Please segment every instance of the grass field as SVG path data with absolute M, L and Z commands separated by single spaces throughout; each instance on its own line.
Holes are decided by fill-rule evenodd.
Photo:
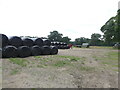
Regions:
M 59 50 L 59 54 L 55 55 L 33 56 L 25 58 L 15 58 L 3 59 L 3 76 L 4 74 L 3 81 L 3 87 L 7 88 L 11 87 L 13 88 L 17 88 L 21 87 L 25 88 L 29 87 L 30 88 L 64 88 L 69 87 L 76 88 L 80 87 L 85 88 L 107 88 L 112 87 L 110 88 L 118 87 L 118 76 L 117 78 L 118 72 L 118 50 L 113 49 L 110 47 L 91 47 L 89 48 L 76 48 L 65 50 Z

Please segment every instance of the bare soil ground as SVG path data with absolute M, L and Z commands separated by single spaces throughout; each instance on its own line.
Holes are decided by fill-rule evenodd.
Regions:
M 93 48 L 85 49 L 87 48 L 72 48 L 74 49 L 63 50 L 59 50 L 59 51 L 58 55 L 37 56 L 35 58 L 34 56 L 25 58 L 20 58 L 2 59 L 2 63 L 3 69 L 2 73 L 3 77 L 2 82 L 2 87 L 5 88 L 118 88 L 118 56 L 116 56 L 117 50 L 106 48 L 99 49 Z M 24 60 L 24 62 L 15 62 L 15 59 L 22 60 Z

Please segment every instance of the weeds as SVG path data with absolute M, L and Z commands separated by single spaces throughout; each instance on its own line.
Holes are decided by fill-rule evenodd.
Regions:
M 23 67 L 27 66 L 27 62 L 29 62 L 24 59 L 16 58 L 10 58 L 9 60 L 15 64 L 19 65 Z
M 81 60 L 81 58 L 73 56 L 59 56 L 57 57 L 63 58 L 67 58 L 71 61 L 76 61 Z
M 80 70 L 85 71 L 92 71 L 96 69 L 93 67 L 84 66 L 80 66 Z
M 12 69 L 11 75 L 14 75 L 18 73 L 20 71 L 16 69 L 14 69 L 13 71 Z
M 42 57 L 40 56 L 34 56 L 34 58 L 39 59 Z
M 37 65 L 38 68 L 44 68 L 46 66 L 44 65 Z
M 70 64 L 70 62 L 68 61 L 58 61 L 54 64 L 52 65 L 54 66 L 59 67 L 63 67 L 62 66 Z

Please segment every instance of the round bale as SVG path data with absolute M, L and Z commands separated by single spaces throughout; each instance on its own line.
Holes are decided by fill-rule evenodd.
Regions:
M 45 46 L 42 47 L 42 54 L 45 55 L 50 55 L 51 51 L 51 50 L 50 46 L 45 45 Z
M 30 38 L 33 40 L 34 44 L 34 45 L 43 46 L 43 40 L 40 38 Z
M 20 37 L 16 36 L 11 36 L 13 37 L 9 37 L 9 44 L 13 46 L 18 47 L 22 45 L 22 39 Z
M 51 50 L 51 55 L 57 54 L 58 52 L 58 48 L 55 46 L 50 46 Z
M 19 47 L 18 48 L 18 56 L 22 58 L 27 57 L 31 55 L 31 51 L 29 47 L 27 46 L 21 46 Z
M 4 46 L 8 45 L 8 41 L 9 41 L 7 36 L 4 34 L 0 34 L 0 47 L 6 47 Z
M 0 58 L 2 58 L 2 48 L 0 48 Z
M 24 46 L 29 46 L 30 47 L 34 45 L 34 43 L 32 39 L 28 38 L 22 38 L 23 47 Z
M 54 46 L 54 42 L 51 42 L 51 45 Z
M 51 41 L 47 39 L 43 39 L 43 44 L 49 46 L 51 45 Z
M 42 48 L 37 45 L 33 46 L 31 48 L 31 53 L 33 56 L 37 56 L 42 54 Z
M 13 58 L 18 56 L 17 49 L 15 46 L 7 45 L 9 46 L 5 46 L 2 50 L 2 57 L 9 58 Z

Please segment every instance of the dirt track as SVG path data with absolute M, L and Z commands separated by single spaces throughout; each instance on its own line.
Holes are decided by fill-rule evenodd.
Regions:
M 40 58 L 30 57 L 24 59 L 28 61 L 29 61 L 28 65 L 24 67 L 22 67 L 16 64 L 9 62 L 11 61 L 7 59 L 3 59 L 3 87 L 6 88 L 30 88 L 117 88 L 118 86 L 118 67 L 111 66 L 111 64 L 103 64 L 100 58 L 102 57 L 103 59 L 106 58 L 108 53 L 111 52 L 117 52 L 117 50 L 107 49 L 88 49 L 84 48 L 82 49 L 72 48 L 74 49 L 64 50 L 59 50 L 59 51 L 58 55 L 54 55 L 42 56 Z M 69 63 L 59 67 L 60 66 L 54 66 L 54 64 L 52 64 L 57 62 L 55 61 L 69 61 L 70 59 L 69 57 L 65 58 L 61 56 L 73 56 L 81 58 L 81 60 L 77 61 L 73 61 Z M 14 71 L 12 70 L 17 70 L 17 72 L 13 74 L 10 73 Z M 45 60 L 47 61 L 43 63 L 39 63 L 43 60 Z M 115 62 L 117 65 L 117 60 Z M 43 64 L 45 66 L 40 66 Z

